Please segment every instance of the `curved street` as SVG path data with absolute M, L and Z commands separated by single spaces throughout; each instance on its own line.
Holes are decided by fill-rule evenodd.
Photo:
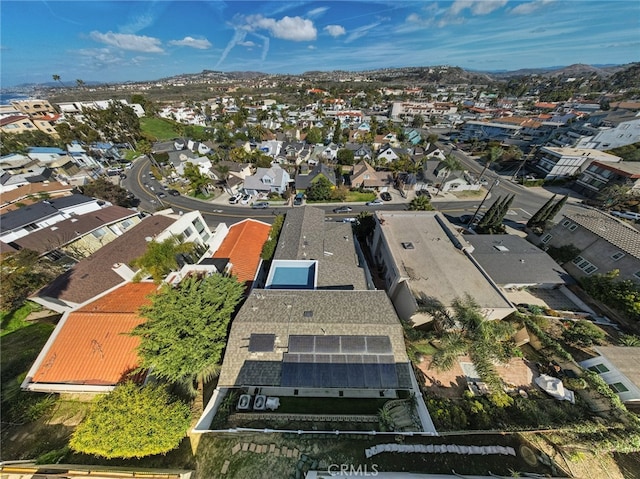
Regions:
M 140 200 L 139 210 L 152 212 L 163 207 L 173 207 L 178 213 L 199 210 L 210 226 L 222 222 L 232 224 L 249 217 L 271 223 L 276 215 L 287 210 L 290 206 L 273 206 L 263 210 L 257 210 L 245 205 L 228 205 L 227 195 L 211 201 L 205 201 L 182 195 L 178 196 L 169 195 L 161 184 L 150 173 L 150 160 L 143 156 L 134 162 L 131 169 L 126 171 L 127 177 L 121 181 L 121 185 Z M 484 176 L 491 186 L 498 179 L 482 207 L 483 212 L 493 203 L 494 198 L 515 194 L 514 200 L 507 216 L 508 221 L 524 223 L 554 194 L 563 195 L 569 192 L 570 198 L 562 211 L 576 211 L 583 208 L 578 202 L 578 195 L 571 191 L 561 188 L 525 187 L 514 182 L 508 176 L 500 176 L 487 168 Z M 452 218 L 465 214 L 473 214 L 486 196 L 486 189 L 482 189 L 483 193 L 474 199 L 459 199 L 451 193 L 442 194 L 433 198 L 432 203 L 437 210 Z M 372 207 L 361 204 L 349 204 L 353 211 L 339 214 L 333 213 L 333 209 L 341 205 L 334 203 L 328 204 L 314 204 L 314 206 L 324 209 L 329 217 L 342 218 L 354 217 L 363 211 L 371 211 Z M 484 167 L 458 149 L 450 152 L 458 158 L 466 170 L 478 177 Z M 395 191 L 391 190 L 393 198 L 391 202 L 375 207 L 382 210 L 405 209 L 409 200 L 401 198 Z M 167 195 L 163 199 L 157 196 L 161 191 Z

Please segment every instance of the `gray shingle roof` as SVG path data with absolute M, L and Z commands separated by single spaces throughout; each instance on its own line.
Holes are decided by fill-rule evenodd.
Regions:
M 628 254 L 640 259 L 640 231 L 609 215 L 597 210 L 590 209 L 586 209 L 578 213 L 569 213 L 564 215 L 565 217 L 615 246 Z
M 562 284 L 567 273 L 546 253 L 522 238 L 514 235 L 468 235 L 464 238 L 475 248 L 471 255 L 498 285 L 513 284 Z
M 218 384 L 224 387 L 251 385 L 280 386 L 283 354 L 288 351 L 289 337 L 295 335 L 367 335 L 386 336 L 390 339 L 395 363 L 400 366 L 398 372 L 399 388 L 410 388 L 410 380 L 401 366 L 408 363 L 403 336 L 403 331 L 394 309 L 385 292 L 380 290 L 364 291 L 329 291 L 313 290 L 295 291 L 273 290 L 254 290 L 240 310 L 233 323 Z M 250 353 L 248 349 L 251 334 L 276 334 L 274 351 Z

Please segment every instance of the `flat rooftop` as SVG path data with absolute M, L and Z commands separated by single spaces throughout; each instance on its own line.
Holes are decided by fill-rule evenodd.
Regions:
M 472 261 L 463 250 L 471 247 L 463 236 L 459 234 L 441 213 L 424 211 L 378 211 L 376 214 L 389 249 L 402 276 L 408 278 L 410 288 L 417 298 L 421 294 L 436 298 L 445 305 L 449 305 L 455 299 L 468 294 L 484 309 L 513 308 L 495 285 Z

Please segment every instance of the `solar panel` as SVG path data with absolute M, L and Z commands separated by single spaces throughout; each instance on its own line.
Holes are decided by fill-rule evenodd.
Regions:
M 289 347 L 288 351 L 294 353 L 310 353 L 314 352 L 314 336 L 308 335 L 290 335 L 289 338 Z
M 315 387 L 316 385 L 314 375 L 315 364 L 311 363 L 304 363 L 300 362 L 298 366 L 298 385 L 302 387 Z
M 381 380 L 381 387 L 386 388 L 396 388 L 398 385 L 398 381 L 396 369 L 395 364 L 381 364 L 378 366 Z
M 275 334 L 251 334 L 249 340 L 249 346 L 248 348 L 249 352 L 270 352 L 274 351 L 275 341 Z
M 344 353 L 351 354 L 366 353 L 366 341 L 364 336 L 341 336 L 341 352 Z
M 315 336 L 315 353 L 340 353 L 340 336 Z
M 281 385 L 284 387 L 294 387 L 298 386 L 298 369 L 299 363 L 289 362 L 288 363 L 284 363 L 282 368 Z
M 395 359 L 393 355 L 378 355 L 377 358 L 377 362 L 380 364 L 395 364 Z
M 370 354 L 377 354 L 392 353 L 391 343 L 389 338 L 386 336 L 366 336 L 367 348 L 367 352 Z
M 297 354 L 285 353 L 283 356 L 283 362 L 286 363 L 295 362 L 295 363 L 299 362 L 299 354 Z
M 381 381 L 379 365 L 375 364 L 363 364 L 364 373 L 363 375 L 365 383 L 365 387 L 370 388 L 381 388 Z
M 347 365 L 343 363 L 333 363 L 331 367 L 332 387 L 349 387 L 349 383 L 347 375 Z
M 346 355 L 338 354 L 335 354 L 331 355 L 331 361 L 332 363 L 336 363 L 343 364 L 347 362 L 347 358 Z
M 357 354 L 359 355 L 353 354 L 349 354 L 351 355 L 345 355 L 345 357 L 347 364 L 362 364 L 363 362 L 363 355 Z
M 362 388 L 365 386 L 364 371 L 364 366 L 360 363 L 347 363 L 348 378 L 349 388 Z
M 315 363 L 315 383 L 317 387 L 333 387 L 332 372 L 332 365 L 328 363 Z

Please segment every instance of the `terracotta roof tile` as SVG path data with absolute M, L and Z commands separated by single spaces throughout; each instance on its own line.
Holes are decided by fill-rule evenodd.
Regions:
M 265 223 L 250 219 L 247 219 L 230 227 L 229 232 L 218 249 L 213 256 L 215 258 L 228 258 L 232 264 L 232 273 L 237 277 L 240 282 L 252 281 L 255 277 L 260 261 L 260 257 L 263 245 L 268 239 L 271 226 Z
M 138 307 L 149 303 L 148 296 L 158 287 L 152 283 L 128 283 L 120 288 L 76 311 L 70 313 L 64 322 L 60 324 L 58 332 L 33 376 L 31 383 L 59 383 L 93 385 L 115 385 L 124 379 L 128 373 L 137 368 L 139 363 L 136 349 L 139 344 L 139 338 L 127 335 L 131 330 L 145 321 L 137 313 Z

